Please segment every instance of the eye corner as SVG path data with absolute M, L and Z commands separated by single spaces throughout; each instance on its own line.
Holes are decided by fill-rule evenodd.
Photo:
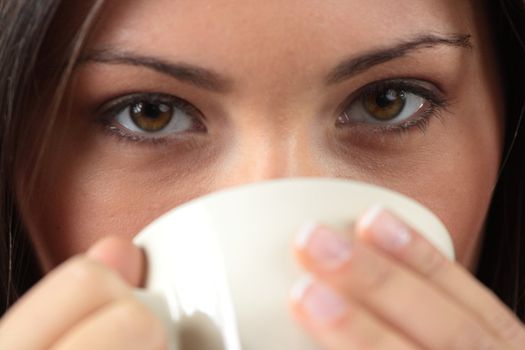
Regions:
M 203 115 L 198 108 L 186 100 L 177 96 L 159 92 L 142 93 L 130 93 L 113 99 L 100 105 L 96 110 L 96 120 L 103 126 L 105 130 L 117 137 L 138 143 L 143 143 L 148 140 L 155 144 L 160 144 L 173 138 L 184 139 L 183 134 L 194 133 L 202 133 L 208 131 Z M 134 106 L 141 104 L 140 108 L 133 110 Z M 166 108 L 161 108 L 164 104 Z
M 373 82 L 359 89 L 347 98 L 340 109 L 335 124 L 336 128 L 356 128 L 365 132 L 380 132 L 387 134 L 397 131 L 403 132 L 416 127 L 426 130 L 430 117 L 436 115 L 448 106 L 448 101 L 440 89 L 434 84 L 428 81 L 414 78 L 392 78 Z M 386 112 L 382 115 L 373 115 L 381 112 Z M 411 111 L 405 112 L 408 107 Z M 396 94 L 390 94 L 393 90 Z M 382 110 L 388 108 L 392 110 Z

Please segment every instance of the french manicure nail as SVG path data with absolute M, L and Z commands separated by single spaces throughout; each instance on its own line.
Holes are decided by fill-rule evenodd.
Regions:
M 304 311 L 307 317 L 314 322 L 321 325 L 325 325 L 341 319 L 347 313 L 347 305 L 341 296 L 340 296 L 328 286 L 314 282 L 309 276 L 298 283 L 292 291 L 292 298 L 295 302 L 300 303 L 301 307 Z
M 390 250 L 397 250 L 407 245 L 412 239 L 410 229 L 399 219 L 383 207 L 381 206 L 375 206 L 365 213 L 362 218 L 358 221 L 357 228 L 359 232 L 368 231 L 375 242 L 379 244 L 383 247 Z
M 304 249 L 308 255 L 310 257 L 321 264 L 326 268 L 334 268 L 339 266 L 345 262 L 350 258 L 350 244 L 342 237 L 328 228 L 314 223 L 309 223 L 301 229 L 296 242 L 297 246 L 301 249 Z

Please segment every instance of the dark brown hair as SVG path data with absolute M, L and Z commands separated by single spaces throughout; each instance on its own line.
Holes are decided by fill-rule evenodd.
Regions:
M 487 4 L 493 28 L 493 39 L 498 51 L 499 60 L 504 83 L 504 92 L 506 103 L 506 122 L 504 156 L 499 179 L 487 218 L 484 242 L 478 267 L 477 276 L 483 283 L 497 294 L 521 319 L 525 321 L 525 126 L 523 121 L 525 110 L 525 0 L 488 0 Z
M 66 85 L 81 44 L 102 1 L 89 1 L 81 2 L 85 9 L 85 16 L 69 30 L 69 34 L 58 44 L 48 45 L 48 41 L 52 40 L 64 17 L 60 15 L 71 2 L 56 0 L 0 0 L 0 219 L 0 316 L 22 294 L 41 277 L 38 263 L 19 214 L 14 188 L 15 168 L 18 158 L 29 155 L 20 153 L 20 144 L 31 137 L 34 150 L 30 155 L 37 162 L 42 143 L 39 137 L 46 134 L 46 130 L 31 136 L 27 133 L 27 118 L 29 114 L 28 100 L 40 101 L 47 90 L 51 101 L 45 113 L 50 119 L 46 126 L 47 130 L 53 126 L 53 115 L 66 90 Z M 486 230 L 477 277 L 494 292 L 523 319 L 525 319 L 525 186 L 525 131 L 521 121 L 523 114 L 525 95 L 525 4 L 523 0 L 486 0 L 504 83 L 504 90 L 506 105 L 506 131 L 504 155 L 500 176 L 486 223 Z M 46 77 L 45 89 L 40 88 L 41 83 L 38 79 L 39 67 L 47 58 L 55 55 L 62 57 L 57 69 Z

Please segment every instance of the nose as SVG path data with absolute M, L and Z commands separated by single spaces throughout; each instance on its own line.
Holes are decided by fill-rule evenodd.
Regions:
M 316 177 L 329 175 L 321 166 L 322 162 L 316 161 L 315 153 L 312 146 L 312 140 L 307 130 L 295 128 L 286 130 L 276 130 L 269 132 L 262 131 L 255 134 L 244 135 L 234 142 L 229 151 L 223 164 L 227 167 L 227 174 L 221 186 L 230 186 L 281 178 L 300 177 Z

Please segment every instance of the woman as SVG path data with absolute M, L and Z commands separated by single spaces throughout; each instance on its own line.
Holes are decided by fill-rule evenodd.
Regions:
M 457 263 L 448 263 L 421 238 L 388 212 L 369 211 L 357 225 L 357 242 L 337 241 L 328 228 L 314 228 L 297 251 L 303 266 L 317 277 L 291 301 L 296 318 L 324 348 L 453 349 L 521 349 L 525 344 L 525 327 L 512 313 L 525 318 L 521 219 L 523 215 L 525 143 L 520 126 L 524 96 L 524 9 L 522 1 L 350 1 L 346 2 L 252 1 L 92 1 L 81 5 L 51 0 L 1 1 L 0 59 L 2 128 L 3 238 L 2 292 L 10 305 L 44 273 L 48 275 L 9 310 L 0 324 L 0 348 L 161 348 L 163 336 L 156 319 L 131 297 L 130 287 L 141 284 L 143 259 L 129 241 L 142 227 L 169 208 L 219 188 L 277 177 L 300 176 L 346 177 L 374 183 L 402 192 L 423 203 L 439 216 L 450 230 L 457 252 Z M 43 317 L 46 323 L 32 326 L 30 322 Z M 111 234 L 117 237 L 95 242 Z

